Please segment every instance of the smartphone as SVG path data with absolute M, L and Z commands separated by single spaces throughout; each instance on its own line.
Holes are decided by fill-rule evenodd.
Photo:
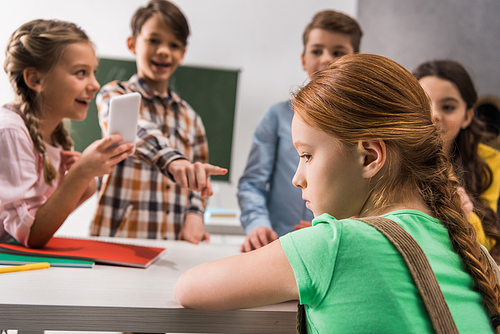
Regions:
M 121 143 L 130 142 L 134 144 L 134 148 L 135 150 L 135 145 L 137 130 L 137 125 L 139 117 L 139 113 L 141 100 L 141 94 L 136 92 L 113 97 L 110 100 L 108 126 L 108 135 L 115 134 L 120 134 L 125 140 Z

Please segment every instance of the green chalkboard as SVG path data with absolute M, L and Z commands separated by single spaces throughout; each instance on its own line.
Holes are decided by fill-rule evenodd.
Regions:
M 235 70 L 218 69 L 190 66 L 180 66 L 171 78 L 169 84 L 175 91 L 197 111 L 203 121 L 206 131 L 209 149 L 209 163 L 229 169 L 229 173 L 223 176 L 213 176 L 213 180 L 221 180 L 228 181 L 229 179 L 236 99 L 238 76 L 239 72 Z M 101 130 L 98 123 L 97 109 L 94 100 L 90 105 L 86 120 L 80 122 L 76 121 L 71 121 L 71 135 L 75 143 L 75 150 L 82 152 L 90 143 L 101 137 Z M 127 81 L 136 71 L 135 61 L 100 58 L 96 77 L 101 86 L 113 80 Z

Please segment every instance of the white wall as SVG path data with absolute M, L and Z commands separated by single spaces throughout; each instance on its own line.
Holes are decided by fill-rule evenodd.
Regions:
M 187 17 L 192 31 L 184 64 L 241 69 L 238 91 L 235 131 L 232 160 L 231 182 L 218 182 L 220 194 L 213 198 L 211 204 L 231 208 L 237 208 L 236 192 L 237 182 L 243 171 L 251 143 L 251 138 L 258 119 L 268 105 L 287 99 L 290 88 L 303 83 L 307 76 L 301 69 L 300 56 L 302 49 L 301 35 L 304 28 L 317 11 L 328 8 L 339 10 L 351 15 L 356 16 L 358 0 L 174 0 Z M 17 0 L 0 2 L 0 46 L 4 48 L 11 33 L 24 22 L 37 18 L 68 20 L 75 22 L 86 31 L 97 48 L 98 56 L 134 59 L 126 47 L 125 41 L 130 32 L 129 24 L 131 16 L 137 7 L 146 4 L 147 0 Z M 12 92 L 5 73 L 0 71 L 0 103 L 4 104 L 12 99 Z M 4 52 L 0 52 L 0 61 L 3 65 Z
M 458 61 L 468 70 L 475 84 L 479 95 L 494 95 L 500 97 L 500 72 L 498 68 L 498 62 L 500 51 L 500 19 L 500 1 L 494 0 L 477 1 L 463 0 L 413 0 L 409 1 L 391 0 L 359 0 L 358 5 L 359 20 L 365 32 L 362 44 L 362 51 L 384 55 L 398 62 L 409 70 L 413 70 L 422 62 L 435 59 L 450 59 Z

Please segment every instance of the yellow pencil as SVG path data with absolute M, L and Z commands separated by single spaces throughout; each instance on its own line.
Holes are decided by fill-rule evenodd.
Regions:
M 46 262 L 42 262 L 40 263 L 36 263 L 23 265 L 7 267 L 0 267 L 0 273 L 4 273 L 13 272 L 23 271 L 41 269 L 45 269 L 50 267 L 50 264 Z

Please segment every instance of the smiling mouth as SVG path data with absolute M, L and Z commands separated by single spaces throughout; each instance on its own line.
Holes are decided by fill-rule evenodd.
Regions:
M 163 68 L 167 68 L 170 67 L 170 63 L 160 63 L 155 61 L 151 61 L 151 63 L 155 66 Z
M 81 104 L 85 104 L 83 105 L 88 106 L 89 102 L 85 100 L 77 99 L 76 100 L 77 102 Z

